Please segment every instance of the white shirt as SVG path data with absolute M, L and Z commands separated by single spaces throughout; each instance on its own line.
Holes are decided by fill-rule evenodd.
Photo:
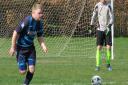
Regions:
M 98 17 L 98 21 L 99 27 L 98 26 L 97 30 L 104 31 L 106 30 L 109 24 L 113 24 L 113 14 L 110 4 L 104 4 L 100 2 L 96 4 L 94 9 L 92 18 L 91 19 L 91 25 L 95 25 L 94 24 L 96 17 Z

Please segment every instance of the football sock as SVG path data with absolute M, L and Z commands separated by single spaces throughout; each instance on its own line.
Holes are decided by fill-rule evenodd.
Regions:
M 26 77 L 24 83 L 25 85 L 29 85 L 29 84 L 33 77 L 33 73 L 32 73 L 28 71 L 26 75 Z
M 111 52 L 108 48 L 107 51 L 107 56 L 105 57 L 107 57 L 106 61 L 107 65 L 110 64 Z
M 101 54 L 99 49 L 97 49 L 96 54 L 96 66 L 99 67 L 101 60 Z

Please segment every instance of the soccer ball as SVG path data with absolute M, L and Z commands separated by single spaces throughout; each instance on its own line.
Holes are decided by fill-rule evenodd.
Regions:
M 92 77 L 91 81 L 92 85 L 101 85 L 102 81 L 101 77 L 97 75 L 96 75 Z

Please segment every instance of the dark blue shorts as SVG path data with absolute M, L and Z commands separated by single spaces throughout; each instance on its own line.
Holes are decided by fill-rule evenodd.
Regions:
M 26 70 L 27 68 L 27 66 L 34 65 L 36 64 L 36 54 L 35 47 L 33 46 L 30 48 L 24 48 L 18 47 L 17 50 L 17 55 L 16 56 L 19 69 L 20 70 Z

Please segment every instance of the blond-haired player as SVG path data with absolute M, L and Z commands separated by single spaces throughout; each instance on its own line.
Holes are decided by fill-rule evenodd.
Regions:
M 41 47 L 44 51 L 45 53 L 47 52 L 47 48 L 44 41 L 43 34 L 43 26 L 42 19 L 41 19 L 43 15 L 42 12 L 42 5 L 38 3 L 35 3 L 32 8 L 32 13 L 31 15 L 24 18 L 20 23 L 18 27 L 14 30 L 12 38 L 12 42 L 11 47 L 9 52 L 12 57 L 16 51 L 16 56 L 19 69 L 19 71 L 21 74 L 25 74 L 26 72 L 26 76 L 24 81 L 24 85 L 29 85 L 29 84 L 33 77 L 34 72 L 35 72 L 36 56 L 36 52 L 33 40 L 34 40 L 34 39 L 36 35 Z

